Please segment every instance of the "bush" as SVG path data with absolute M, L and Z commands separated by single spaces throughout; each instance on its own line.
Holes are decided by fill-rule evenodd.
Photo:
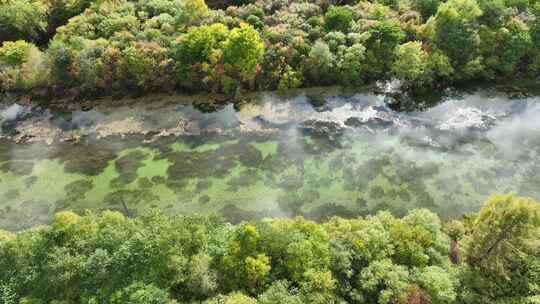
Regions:
M 11 41 L 4 41 L 0 50 L 0 63 L 16 66 L 20 66 L 28 60 L 28 55 L 30 50 L 31 44 L 22 40 L 13 42 Z
M 139 42 L 131 44 L 131 46 L 122 50 L 122 58 L 120 64 L 120 68 L 123 74 L 122 79 L 131 85 L 147 91 L 159 88 L 166 88 L 171 82 L 168 71 L 170 67 L 170 62 L 167 57 L 167 50 L 154 43 L 146 43 Z
M 190 28 L 187 33 L 183 35 L 174 52 L 174 58 L 182 64 L 187 65 L 198 63 L 210 63 L 212 54 L 222 47 L 222 43 L 228 35 L 228 29 L 222 24 L 217 23 L 208 26 L 194 27 Z
M 24 39 L 30 41 L 36 40 L 45 31 L 47 24 L 46 16 L 47 14 L 47 8 L 44 3 L 40 1 L 22 0 L 4 0 L 0 2 L 0 41 Z
M 0 49 L 0 89 L 4 91 L 15 90 L 30 90 L 44 86 L 47 80 L 49 72 L 44 59 L 43 53 L 33 44 L 22 41 L 18 41 L 14 42 L 6 41 Z

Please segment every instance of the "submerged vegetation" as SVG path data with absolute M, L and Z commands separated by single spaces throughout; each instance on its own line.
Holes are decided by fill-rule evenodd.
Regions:
M 539 200 L 540 154 L 539 122 L 537 118 L 540 108 L 536 98 L 511 99 L 488 90 L 464 95 L 417 113 L 398 112 L 379 104 L 379 97 L 372 94 L 339 95 L 337 91 L 320 94 L 322 89 L 301 90 L 306 94 L 286 98 L 277 93 L 262 93 L 251 103 L 223 106 L 213 112 L 202 112 L 192 105 L 195 98 L 185 100 L 183 106 L 175 96 L 168 101 L 147 98 L 122 106 L 102 104 L 90 111 L 65 112 L 52 109 L 45 110 L 20 107 L 20 119 L 3 123 L 5 134 L 11 130 L 22 132 L 18 137 L 29 141 L 17 143 L 4 138 L 0 147 L 0 229 L 17 231 L 48 223 L 57 211 L 115 210 L 131 216 L 141 214 L 151 208 L 157 208 L 168 214 L 219 214 L 232 223 L 275 216 L 302 216 L 309 220 L 323 221 L 335 215 L 348 218 L 387 211 L 400 218 L 413 209 L 426 208 L 445 219 L 459 217 L 465 213 L 477 211 L 494 189 L 504 193 L 513 192 Z M 4 109 L 0 116 L 15 115 Z M 175 134 L 180 121 L 184 127 Z
M 156 304 L 175 303 L 239 304 L 362 303 L 393 304 L 442 303 L 510 303 L 531 304 L 540 302 L 540 205 L 532 199 L 507 195 L 493 195 L 478 213 L 445 223 L 427 209 L 417 209 L 398 219 L 387 212 L 354 219 L 333 218 L 323 223 L 316 223 L 299 217 L 292 219 L 266 219 L 232 226 L 215 217 L 167 216 L 155 210 L 136 218 L 127 218 L 117 212 L 87 213 L 81 216 L 71 212 L 58 213 L 50 225 L 39 227 L 17 234 L 0 231 L 0 304 L 23 303 L 91 304 L 104 303 Z
M 43 0 L 3 0 L 0 5 L 0 88 L 4 91 L 79 96 L 109 94 L 121 92 L 168 90 L 220 92 L 234 96 L 243 90 L 282 89 L 334 84 L 355 85 L 381 80 L 400 79 L 405 89 L 441 86 L 454 82 L 475 79 L 499 80 L 538 76 L 540 69 L 540 5 L 534 0 L 349 0 L 341 1 L 315 0 L 305 1 L 261 0 L 159 0 L 47 1 Z
M 220 93 L 219 101 L 164 104 L 154 99 L 151 106 L 127 112 L 128 107 L 54 114 L 54 110 L 37 106 L 6 105 L 0 113 L 0 228 L 0 265 L 0 304 L 513 304 L 540 304 L 540 208 L 539 199 L 540 145 L 537 98 L 523 99 L 482 109 L 476 99 L 421 112 L 398 112 L 393 108 L 418 110 L 429 105 L 417 93 L 412 108 L 392 96 L 355 95 L 345 101 L 309 93 L 287 103 L 221 103 L 249 91 L 337 85 L 341 88 L 383 82 L 415 93 L 473 80 L 506 81 L 540 76 L 540 2 L 533 0 L 206 0 L 0 0 L 0 94 L 77 98 L 92 96 L 171 91 Z M 494 191 L 519 194 L 494 195 L 479 205 Z M 483 106 L 489 98 L 479 95 Z

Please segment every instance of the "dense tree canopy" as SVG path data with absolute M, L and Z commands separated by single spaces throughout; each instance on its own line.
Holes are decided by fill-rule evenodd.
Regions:
M 350 303 L 392 304 L 397 303 L 536 303 L 540 289 L 540 205 L 531 199 L 499 194 L 490 198 L 480 212 L 443 224 L 436 215 L 425 209 L 412 211 L 401 219 L 387 212 L 356 219 L 333 218 L 323 224 L 301 219 L 267 219 L 233 226 L 213 217 L 181 216 L 166 216 L 156 211 L 134 218 L 127 218 L 117 212 L 87 213 L 81 216 L 71 212 L 59 212 L 50 225 L 14 234 L 0 230 L 0 303 L 84 303 L 160 303 L 247 303 L 251 304 Z M 461 259 L 450 259 L 451 248 L 456 246 Z
M 519 77 L 538 77 L 540 70 L 540 6 L 535 1 L 505 0 L 406 0 L 288 1 L 266 0 L 205 2 L 201 0 L 113 0 L 96 1 L 82 0 L 2 0 L 0 4 L 0 54 L 13 51 L 14 44 L 34 44 L 33 60 L 41 63 L 37 67 L 0 60 L 0 91 L 45 92 L 52 94 L 107 94 L 119 92 L 170 90 L 219 92 L 234 95 L 244 90 L 284 89 L 305 86 L 338 84 L 355 85 L 381 80 L 400 79 L 407 89 L 441 86 L 461 80 L 476 79 L 500 80 Z

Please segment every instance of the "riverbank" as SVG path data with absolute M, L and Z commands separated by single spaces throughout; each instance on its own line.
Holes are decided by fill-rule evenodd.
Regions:
M 268 109 L 261 107 L 261 100 L 292 100 L 303 96 L 314 108 L 323 107 L 327 100 L 334 98 L 354 98 L 354 96 L 366 96 L 395 111 L 416 111 L 428 108 L 460 95 L 482 91 L 486 95 L 497 95 L 509 98 L 524 98 L 528 95 L 534 96 L 535 91 L 531 89 L 536 82 L 531 82 L 493 86 L 486 83 L 476 83 L 449 88 L 439 91 L 428 91 L 421 94 L 404 93 L 395 88 L 395 84 L 383 83 L 364 88 L 326 87 L 269 92 L 257 92 L 245 93 L 241 99 L 231 100 L 215 94 L 153 94 L 141 96 L 110 96 L 97 99 L 87 99 L 76 101 L 68 98 L 54 99 L 32 99 L 14 95 L 4 96 L 0 104 L 3 128 L 0 137 L 20 142 L 75 142 L 87 136 L 98 138 L 117 136 L 138 135 L 150 141 L 162 136 L 200 135 L 204 133 L 211 134 L 221 134 L 234 131 L 225 124 L 235 125 L 235 131 L 247 133 L 275 133 L 277 128 L 265 128 L 259 123 L 253 122 L 254 118 L 266 115 L 278 115 L 268 113 Z M 175 112 L 178 107 L 189 109 L 189 113 L 217 113 L 226 109 L 230 121 L 223 121 L 222 125 L 211 128 L 204 128 L 192 122 L 198 118 Z M 354 127 L 356 118 L 352 117 L 348 123 L 338 120 L 338 129 Z M 161 118 L 157 121 L 145 119 L 145 113 Z M 317 121 L 322 118 L 313 117 L 305 120 Z M 289 124 L 296 120 L 289 117 Z
M 352 95 L 359 92 L 382 96 L 388 104 L 399 110 L 413 110 L 439 103 L 454 92 L 473 92 L 479 90 L 490 90 L 500 94 L 504 94 L 510 98 L 524 98 L 530 96 L 540 95 L 539 80 L 534 77 L 511 81 L 506 80 L 499 83 L 479 80 L 474 81 L 460 82 L 440 88 L 420 88 L 413 90 L 403 90 L 399 81 L 376 82 L 360 86 L 349 87 L 345 86 L 330 86 L 290 89 L 274 91 L 246 91 L 239 95 L 232 97 L 224 94 L 208 93 L 187 93 L 171 89 L 166 92 L 143 92 L 135 93 L 127 91 L 118 91 L 114 94 L 106 93 L 87 95 L 70 95 L 68 91 L 64 94 L 52 93 L 30 93 L 20 92 L 0 93 L 0 104 L 10 104 L 15 103 L 26 106 L 39 106 L 61 111 L 87 111 L 99 106 L 119 106 L 137 103 L 151 103 L 157 100 L 175 100 L 181 104 L 192 102 L 194 106 L 204 111 L 211 111 L 222 107 L 228 104 L 234 104 L 238 107 L 256 100 L 260 95 L 271 94 L 281 97 L 300 95 L 307 91 L 311 95 Z

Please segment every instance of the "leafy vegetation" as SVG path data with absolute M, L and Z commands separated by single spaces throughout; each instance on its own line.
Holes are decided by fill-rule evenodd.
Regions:
M 1 0 L 0 6 L 0 91 L 47 92 L 54 94 L 104 94 L 118 92 L 169 90 L 221 92 L 234 95 L 244 90 L 282 89 L 332 84 L 355 85 L 381 80 L 400 79 L 407 90 L 446 85 L 453 82 L 475 79 L 500 80 L 519 77 L 537 77 L 540 71 L 540 5 L 535 1 L 473 0 L 352 0 L 340 1 L 312 0 L 308 1 L 254 0 L 219 1 L 187 0 L 110 0 L 99 1 L 78 0 Z M 32 64 L 12 58 L 32 48 Z
M 540 288 L 540 205 L 531 199 L 506 195 L 495 195 L 489 199 L 479 213 L 443 224 L 436 215 L 424 209 L 416 210 L 399 219 L 387 212 L 356 219 L 334 218 L 320 224 L 300 218 L 290 219 L 269 219 L 232 226 L 212 217 L 171 217 L 155 212 L 135 218 L 126 218 L 117 212 L 89 213 L 82 216 L 69 212 L 58 213 L 51 224 L 15 234 L 0 231 L 0 303 L 222 303 L 234 304 L 247 303 L 275 304 L 330 303 L 538 303 Z

